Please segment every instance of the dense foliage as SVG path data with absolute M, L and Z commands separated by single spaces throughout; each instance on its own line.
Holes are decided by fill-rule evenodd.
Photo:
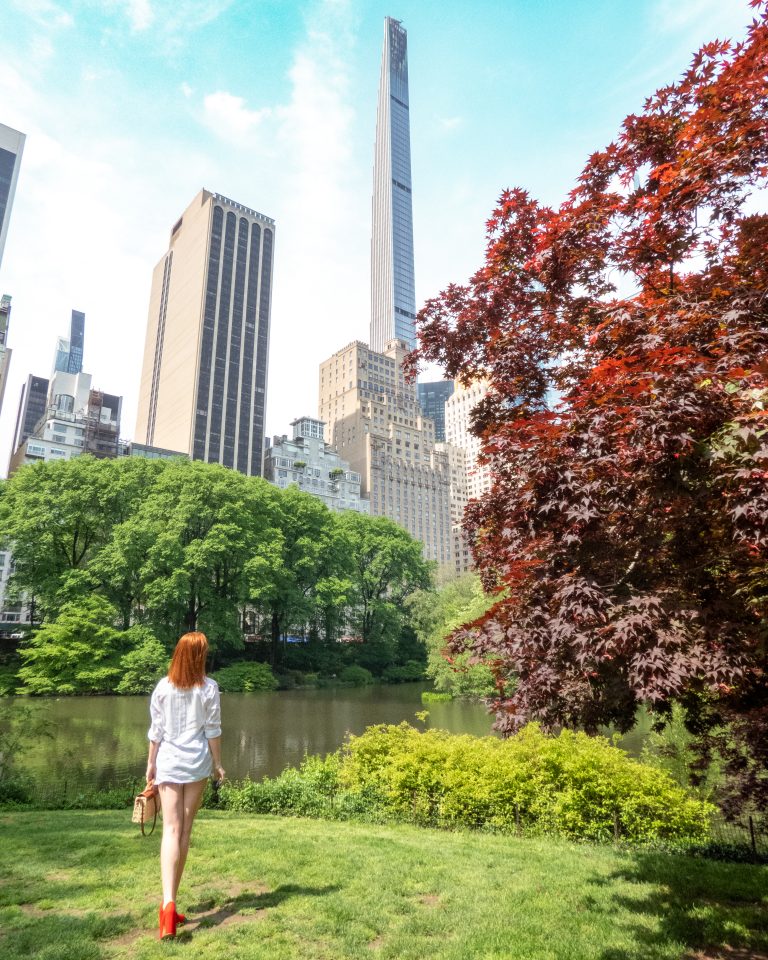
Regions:
M 283 492 L 261 480 L 215 465 L 189 461 L 97 460 L 85 456 L 61 463 L 40 463 L 22 469 L 0 487 L 0 541 L 13 552 L 15 569 L 10 588 L 27 596 L 33 606 L 33 630 L 18 650 L 23 662 L 17 677 L 31 693 L 146 692 L 166 669 L 168 654 L 179 635 L 187 629 L 202 629 L 210 639 L 214 667 L 250 657 L 268 659 L 275 667 L 294 668 L 288 635 L 303 638 L 301 657 L 323 664 L 330 676 L 355 663 L 381 677 L 386 668 L 424 660 L 424 651 L 409 632 L 403 602 L 409 594 L 430 584 L 430 565 L 422 559 L 422 547 L 403 528 L 386 518 L 332 513 L 319 499 L 292 487 Z M 357 642 L 337 643 L 347 633 Z M 244 635 L 255 641 L 247 649 Z
M 501 832 L 547 833 L 581 839 L 604 840 L 619 838 L 643 842 L 662 839 L 699 840 L 707 837 L 712 806 L 691 796 L 664 772 L 637 762 L 603 739 L 565 731 L 557 737 L 548 737 L 534 724 L 508 740 L 455 735 L 437 729 L 422 733 L 406 724 L 369 727 L 360 737 L 351 736 L 341 750 L 323 760 L 309 757 L 299 770 L 286 770 L 279 778 L 224 786 L 221 799 L 229 809 L 311 816 L 347 817 L 366 813 L 375 818 L 394 818 L 429 825 L 493 828 Z
M 474 658 L 468 650 L 449 655 L 446 646 L 449 637 L 457 628 L 480 617 L 493 605 L 495 599 L 484 591 L 479 577 L 475 574 L 466 574 L 433 591 L 418 591 L 409 598 L 408 604 L 417 634 L 427 648 L 426 674 L 434 681 L 436 690 L 459 699 L 479 699 L 491 697 L 495 691 L 494 677 L 490 665 L 482 659 Z
M 716 746 L 727 756 L 734 793 L 768 806 L 768 259 L 768 214 L 764 213 L 768 166 L 768 8 L 764 0 L 752 0 L 757 14 L 744 43 L 711 42 L 697 54 L 681 80 L 656 92 L 638 115 L 628 116 L 616 141 L 590 157 L 573 191 L 557 210 L 540 205 L 522 189 L 506 191 L 489 221 L 486 263 L 465 286 L 451 286 L 419 315 L 420 358 L 441 363 L 450 377 L 488 380 L 490 395 L 476 412 L 475 427 L 494 473 L 493 489 L 467 510 L 466 527 L 486 587 L 507 590 L 474 631 L 454 634 L 453 648 L 495 661 L 498 727 L 507 734 L 532 719 L 594 730 L 605 723 L 630 728 L 640 703 L 651 703 L 662 716 L 674 700 L 682 704 L 703 758 Z
M 270 691 L 277 689 L 277 681 L 269 665 L 262 662 L 240 662 L 217 670 L 212 676 L 222 692 L 241 692 Z

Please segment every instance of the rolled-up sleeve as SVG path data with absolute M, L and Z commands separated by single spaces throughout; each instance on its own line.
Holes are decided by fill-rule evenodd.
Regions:
M 204 732 L 207 739 L 210 739 L 221 736 L 221 719 L 220 696 L 218 685 L 210 679 L 206 686 L 204 699 L 205 711 L 205 723 Z
M 165 729 L 164 714 L 161 696 L 156 687 L 150 699 L 150 716 L 151 724 L 148 733 L 148 739 L 153 742 L 159 743 L 163 741 Z

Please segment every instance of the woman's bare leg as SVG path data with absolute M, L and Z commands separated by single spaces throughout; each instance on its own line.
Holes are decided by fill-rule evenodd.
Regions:
M 184 784 L 163 783 L 158 786 L 163 818 L 163 829 L 161 845 L 161 878 L 163 894 L 163 906 L 175 899 L 176 876 L 180 859 L 180 844 L 184 818 Z
M 179 886 L 186 862 L 190 841 L 192 827 L 203 797 L 206 780 L 183 784 L 183 823 L 180 836 L 179 853 L 175 874 L 172 900 L 176 901 Z

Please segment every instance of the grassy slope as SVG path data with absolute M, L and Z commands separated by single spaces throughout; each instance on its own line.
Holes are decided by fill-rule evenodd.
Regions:
M 716 954 L 726 944 L 768 953 L 768 869 L 541 841 L 430 831 L 406 826 L 384 827 L 203 812 L 198 821 L 178 907 L 198 918 L 173 945 L 156 941 L 159 829 L 151 839 L 141 839 L 127 812 L 0 813 L 0 955 L 6 960 L 95 960 L 102 957 L 168 958 L 169 951 L 204 960 L 334 960 L 338 958 L 482 960 L 646 960 Z

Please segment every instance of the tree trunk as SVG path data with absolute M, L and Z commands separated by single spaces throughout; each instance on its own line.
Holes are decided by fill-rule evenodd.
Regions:
M 280 634 L 280 617 L 277 611 L 273 609 L 271 619 L 271 634 L 270 657 L 270 665 L 275 666 L 277 660 L 277 656 Z

